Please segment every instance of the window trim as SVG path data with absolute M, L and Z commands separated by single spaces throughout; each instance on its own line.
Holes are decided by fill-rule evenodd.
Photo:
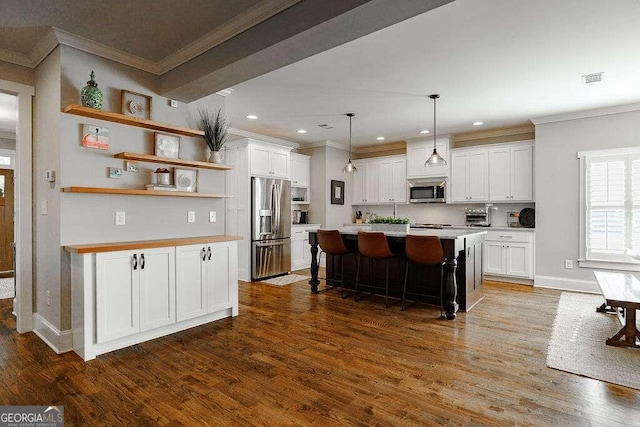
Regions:
M 618 270 L 635 271 L 640 271 L 640 262 L 636 261 L 614 261 L 587 259 L 586 234 L 586 228 L 587 224 L 586 219 L 587 206 L 586 187 L 586 169 L 588 157 L 625 155 L 640 155 L 640 146 L 636 147 L 586 151 L 576 153 L 579 162 L 579 254 L 578 265 L 581 267 Z

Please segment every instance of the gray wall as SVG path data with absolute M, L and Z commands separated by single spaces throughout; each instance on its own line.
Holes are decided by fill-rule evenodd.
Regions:
M 570 289 L 597 290 L 591 268 L 579 268 L 576 261 L 579 256 L 579 162 L 576 156 L 579 151 L 596 150 L 640 146 L 640 111 L 631 112 L 536 125 L 535 175 L 536 197 L 536 286 L 546 286 Z M 574 261 L 574 269 L 564 269 L 564 262 L 567 258 Z
M 9 63 L 0 61 L 0 79 L 13 82 L 31 86 L 35 85 L 36 77 L 36 72 L 32 69 L 14 64 Z
M 86 84 L 91 70 L 95 70 L 97 82 L 104 95 L 104 111 L 121 112 L 121 88 L 153 96 L 152 120 L 183 126 L 194 125 L 195 107 L 180 103 L 177 109 L 169 107 L 167 99 L 156 95 L 158 78 L 147 73 L 65 46 L 59 46 L 37 69 L 36 124 L 35 198 L 36 212 L 37 312 L 54 326 L 62 330 L 70 329 L 70 290 L 69 255 L 60 249 L 62 245 L 224 234 L 224 200 L 210 199 L 60 193 L 61 188 L 71 186 L 141 188 L 151 180 L 152 171 L 163 165 L 140 162 L 138 174 L 125 172 L 121 180 L 108 179 L 108 167 L 124 167 L 124 161 L 113 158 L 113 154 L 124 151 L 154 154 L 154 131 L 90 119 L 60 112 L 67 104 L 79 104 L 79 92 Z M 110 131 L 110 150 L 99 150 L 80 146 L 83 123 L 107 126 Z M 224 172 L 199 170 L 199 192 L 224 193 Z M 194 160 L 206 160 L 205 141 L 197 138 L 181 137 L 181 157 Z M 126 226 L 114 226 L 115 211 L 125 211 Z M 57 180 L 53 184 L 45 182 L 44 175 L 47 169 L 57 170 Z M 217 96 L 207 100 L 211 110 L 224 105 L 224 98 Z M 190 209 L 196 212 L 196 223 L 187 223 L 187 213 Z M 217 223 L 208 223 L 209 211 L 217 211 Z M 41 203 L 47 200 L 48 215 L 40 214 Z M 52 306 L 46 306 L 45 290 L 50 290 Z
M 16 141 L 17 140 L 13 139 L 0 138 L 0 149 L 6 150 L 10 150 L 15 151 L 16 149 Z

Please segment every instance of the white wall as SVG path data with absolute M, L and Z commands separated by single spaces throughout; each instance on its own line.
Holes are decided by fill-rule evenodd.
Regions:
M 326 216 L 327 192 L 323 191 L 326 180 L 326 146 L 314 147 L 313 149 L 301 150 L 302 154 L 310 155 L 310 189 L 311 193 L 309 209 L 309 217 L 308 222 L 322 225 L 326 224 Z
M 591 291 L 597 291 L 592 269 L 578 267 L 579 247 L 579 162 L 576 155 L 580 151 L 596 150 L 640 146 L 640 111 L 630 112 L 541 124 L 536 125 L 535 176 L 536 198 L 536 286 L 543 286 Z M 574 261 L 574 269 L 564 269 L 564 263 L 568 259 Z
M 325 220 L 322 226 L 332 229 L 342 227 L 344 223 L 351 222 L 351 201 L 349 195 L 351 194 L 350 187 L 351 182 L 350 175 L 346 174 L 342 171 L 348 160 L 348 152 L 327 145 L 326 150 L 326 175 L 324 185 L 324 189 L 326 201 L 326 207 Z M 331 180 L 336 180 L 345 182 L 345 193 L 344 197 L 345 201 L 344 205 L 331 205 Z
M 15 151 L 16 149 L 16 140 L 14 139 L 0 138 L 0 150 L 10 150 Z

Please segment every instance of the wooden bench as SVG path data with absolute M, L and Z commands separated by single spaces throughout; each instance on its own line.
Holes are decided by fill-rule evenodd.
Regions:
M 594 273 L 601 292 L 605 299 L 606 305 L 614 308 L 623 327 L 612 337 L 606 340 L 606 345 L 640 348 L 640 335 L 636 323 L 636 310 L 640 309 L 640 282 L 634 275 L 627 273 L 595 271 Z M 601 307 L 598 311 L 603 311 Z

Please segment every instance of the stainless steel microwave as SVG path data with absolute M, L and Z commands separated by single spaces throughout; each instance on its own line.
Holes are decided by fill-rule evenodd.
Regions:
M 409 181 L 409 199 L 410 203 L 446 203 L 445 197 L 446 181 L 447 180 L 441 179 L 435 180 L 417 180 Z

